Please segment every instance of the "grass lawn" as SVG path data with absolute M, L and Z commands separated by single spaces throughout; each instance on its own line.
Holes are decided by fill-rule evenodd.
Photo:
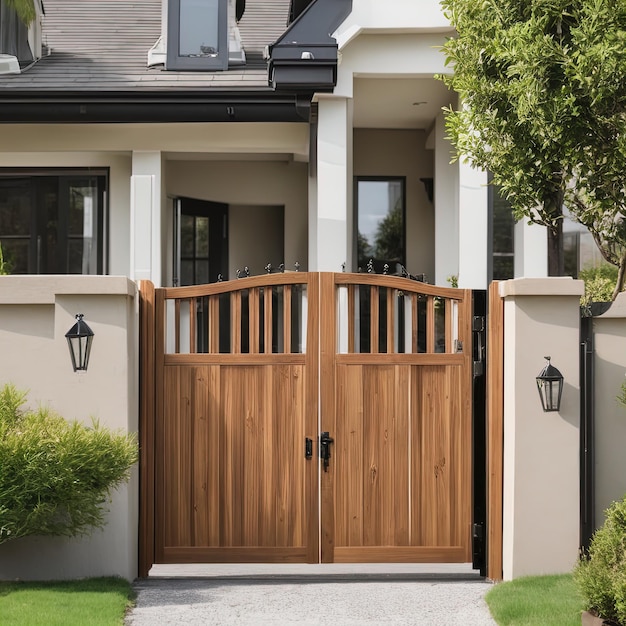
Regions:
M 570 574 L 562 575 L 525 577 L 512 581 L 498 584 L 486 594 L 486 600 L 493 616 L 499 626 L 580 626 L 581 622 L 582 600 Z
M 53 582 L 0 582 L 0 625 L 5 626 L 122 626 L 126 609 L 133 605 L 134 593 L 130 584 L 125 580 L 118 578 L 94 578 L 85 580 Z

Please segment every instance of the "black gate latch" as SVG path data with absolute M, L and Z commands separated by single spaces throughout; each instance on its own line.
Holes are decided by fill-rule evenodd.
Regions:
M 320 446 L 320 457 L 324 462 L 324 471 L 328 471 L 327 470 L 329 464 L 330 454 L 330 444 L 334 442 L 334 439 L 329 436 L 329 432 L 322 432 L 320 436 L 319 442 Z

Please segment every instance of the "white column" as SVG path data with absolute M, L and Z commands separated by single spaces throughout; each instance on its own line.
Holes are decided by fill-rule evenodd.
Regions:
M 522 279 L 502 282 L 499 293 L 505 298 L 504 323 L 504 461 L 503 484 L 503 576 L 506 581 L 522 576 L 570 572 L 578 557 L 579 537 L 579 395 L 579 300 L 584 288 L 583 282 L 567 278 Z M 544 412 L 537 392 L 536 377 L 545 365 L 544 356 L 551 356 L 553 364 L 562 374 L 565 379 L 560 412 Z
M 443 114 L 439 114 L 436 120 L 434 134 L 434 189 L 435 227 L 435 284 L 442 286 L 448 286 L 446 280 L 448 276 L 459 274 L 459 216 L 458 212 L 459 186 L 459 171 L 458 164 L 451 162 L 453 155 L 452 145 L 446 138 L 445 122 Z
M 161 244 L 162 200 L 162 157 L 160 151 L 152 152 L 133 152 L 132 158 L 130 231 L 131 239 L 130 278 L 137 280 L 147 279 L 152 281 L 157 287 L 162 286 L 162 248 Z
M 316 178 L 310 180 L 311 185 L 316 183 L 316 193 L 309 193 L 310 207 L 309 271 L 330 271 L 339 272 L 344 262 L 349 270 L 352 264 L 352 148 L 352 98 L 325 98 L 321 97 L 318 106 L 318 139 L 317 143 Z
M 535 224 L 529 224 L 527 218 L 523 218 L 516 223 L 514 233 L 514 277 L 519 277 L 540 278 L 548 276 L 548 267 L 547 236 L 546 227 Z
M 458 163 L 459 173 L 459 279 L 458 284 L 459 288 L 480 289 L 487 289 L 489 244 L 488 177 L 486 171 L 473 168 L 469 163 L 460 159 Z

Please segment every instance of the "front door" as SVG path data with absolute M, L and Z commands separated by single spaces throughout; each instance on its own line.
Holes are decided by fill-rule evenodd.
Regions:
M 362 274 L 281 273 L 204 286 L 157 290 L 156 386 L 156 524 L 154 562 L 467 562 L 471 560 L 471 418 L 470 291 L 429 286 L 403 278 Z M 182 322 L 201 300 L 206 303 L 207 349 L 197 350 L 195 325 Z M 230 344 L 226 353 L 220 340 L 220 308 L 228 302 Z
M 225 281 L 228 277 L 228 205 L 220 203 L 188 198 L 176 198 L 175 202 L 174 279 L 174 286 L 197 285 L 216 281 L 220 275 Z

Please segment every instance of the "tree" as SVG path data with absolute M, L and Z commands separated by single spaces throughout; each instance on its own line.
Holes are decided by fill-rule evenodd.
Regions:
M 13 8 L 16 12 L 21 21 L 28 25 L 35 19 L 36 15 L 34 0 L 5 0 L 6 5 L 10 8 Z
M 624 146 L 624 113 L 626 109 L 626 1 L 600 0 L 441 0 L 444 11 L 459 34 L 445 43 L 444 50 L 448 64 L 453 65 L 454 73 L 441 78 L 460 95 L 460 109 L 446 111 L 447 130 L 458 155 L 466 156 L 473 165 L 492 171 L 494 181 L 511 204 L 517 219 L 525 218 L 548 227 L 548 267 L 550 276 L 563 274 L 562 207 L 565 202 L 574 216 L 594 233 L 594 229 L 615 243 L 616 230 L 606 228 L 608 215 L 618 216 L 623 208 L 623 174 L 626 169 L 626 150 Z

